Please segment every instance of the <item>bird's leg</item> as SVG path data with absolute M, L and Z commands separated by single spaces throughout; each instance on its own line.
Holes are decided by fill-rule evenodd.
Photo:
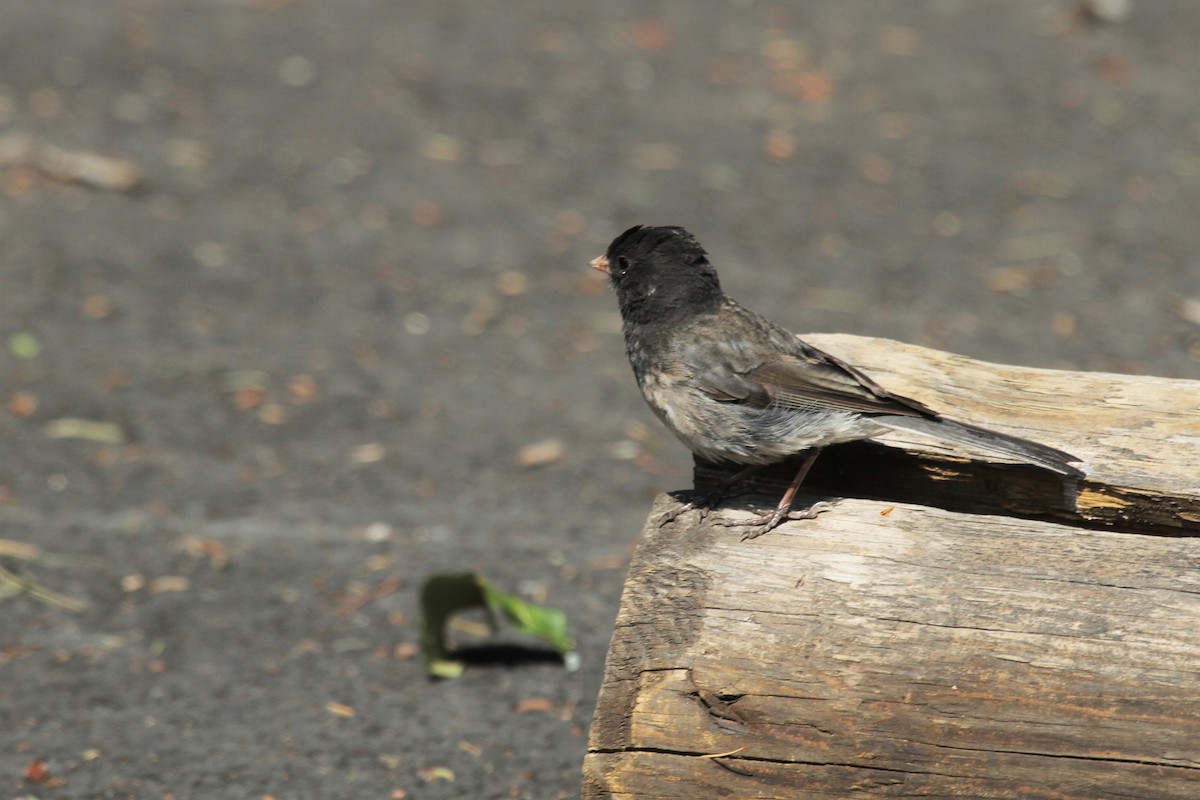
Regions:
M 763 465 L 751 465 L 739 471 L 732 476 L 720 482 L 717 486 L 702 494 L 697 499 L 679 505 L 664 514 L 660 519 L 659 523 L 660 527 L 674 520 L 683 514 L 696 509 L 700 511 L 701 522 L 713 508 L 718 503 L 726 496 L 734 485 L 759 468 Z
M 756 529 L 746 533 L 742 539 L 753 539 L 768 532 L 787 520 L 815 518 L 818 514 L 831 509 L 831 504 L 824 502 L 819 502 L 802 511 L 791 511 L 791 505 L 798 489 L 821 452 L 821 448 L 812 448 L 799 468 L 794 478 L 774 511 L 744 520 L 721 520 L 720 524 L 730 527 L 752 526 Z

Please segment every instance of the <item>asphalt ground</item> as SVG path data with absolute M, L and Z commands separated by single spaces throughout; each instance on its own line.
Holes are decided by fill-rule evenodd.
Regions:
M 643 407 L 624 359 L 614 299 L 586 262 L 630 224 L 685 224 L 707 245 L 731 295 L 796 331 L 838 331 L 899 339 L 999 362 L 1196 378 L 1200 364 L 1200 4 L 1137 0 L 1113 20 L 1091 18 L 1073 2 L 620 3 L 132 0 L 119 3 L 2 0 L 0 17 L 0 538 L 39 549 L 0 557 L 14 574 L 81 604 L 75 612 L 23 593 L 0 602 L 0 796 L 48 798 L 557 798 L 573 797 L 625 567 L 654 494 L 690 485 L 690 456 Z M 569 614 L 582 668 L 570 673 L 517 633 L 479 639 L 468 624 L 453 635 L 476 650 L 462 679 L 431 683 L 415 650 L 418 588 L 429 574 L 465 570 Z M 87 153 L 122 159 L 82 173 L 68 169 Z

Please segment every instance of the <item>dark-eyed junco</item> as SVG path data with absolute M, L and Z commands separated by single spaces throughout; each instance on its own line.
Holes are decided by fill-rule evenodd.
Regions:
M 608 274 L 619 302 L 627 353 L 642 395 L 660 419 L 697 455 L 709 461 L 761 466 L 806 451 L 807 455 L 789 488 L 774 511 L 746 521 L 725 524 L 755 526 L 747 539 L 763 534 L 787 519 L 808 518 L 825 509 L 822 503 L 800 512 L 790 510 L 795 493 L 822 447 L 872 437 L 897 428 L 1032 465 L 1069 477 L 1082 477 L 1076 456 L 1041 444 L 948 419 L 918 401 L 890 393 L 850 365 L 810 345 L 726 296 L 704 249 L 683 227 L 635 227 L 623 232 L 591 266 Z

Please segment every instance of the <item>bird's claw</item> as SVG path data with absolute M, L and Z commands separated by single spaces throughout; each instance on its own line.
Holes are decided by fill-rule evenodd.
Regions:
M 698 511 L 699 517 L 699 522 L 703 522 L 725 496 L 728 492 L 729 485 L 722 485 L 713 490 L 701 494 L 696 499 L 679 505 L 663 514 L 658 521 L 659 528 L 673 521 L 684 514 L 694 510 Z
M 802 510 L 792 510 L 786 507 L 779 507 L 768 513 L 745 519 L 722 519 L 717 522 L 726 527 L 752 527 L 743 535 L 742 540 L 754 539 L 767 533 L 786 521 L 812 519 L 833 508 L 833 504 L 825 501 L 819 501 Z
M 680 516 L 696 508 L 696 503 L 692 502 L 688 502 L 680 504 L 664 513 L 660 518 L 658 523 L 658 527 L 662 527 L 678 518 Z M 701 521 L 707 513 L 707 509 L 701 509 Z

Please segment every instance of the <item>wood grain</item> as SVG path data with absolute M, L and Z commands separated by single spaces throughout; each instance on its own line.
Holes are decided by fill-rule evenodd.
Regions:
M 585 763 L 584 798 L 1055 798 L 1200 798 L 1200 538 L 1199 383 L 1000 367 L 888 342 L 813 336 L 813 343 L 861 366 L 888 388 L 945 409 L 939 398 L 955 396 L 953 417 L 1036 439 L 1086 458 L 1090 475 L 1078 482 L 896 441 L 900 449 L 871 445 L 832 448 L 824 475 L 814 470 L 815 493 L 837 501 L 834 510 L 750 541 L 715 521 L 771 502 L 786 469 L 749 485 L 703 521 L 693 511 L 660 528 L 657 518 L 676 501 L 662 495 L 652 511 L 627 580 Z M 698 477 L 716 475 L 699 464 Z
M 1172 527 L 1200 531 L 1200 382 L 1139 376 L 1050 370 L 991 364 L 956 355 L 887 340 L 836 334 L 809 334 L 805 340 L 858 366 L 887 389 L 927 403 L 947 416 L 1057 446 L 1085 459 L 1088 475 L 1072 498 L 1071 516 L 1090 521 Z M 934 443 L 894 436 L 889 442 L 930 453 L 950 452 Z

